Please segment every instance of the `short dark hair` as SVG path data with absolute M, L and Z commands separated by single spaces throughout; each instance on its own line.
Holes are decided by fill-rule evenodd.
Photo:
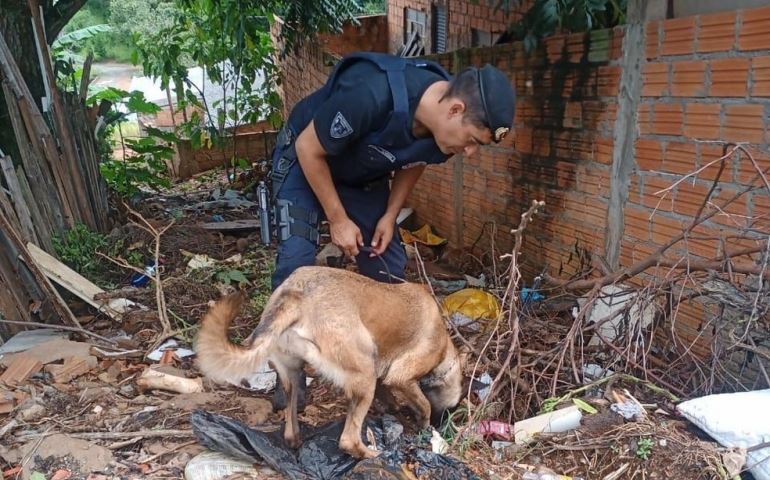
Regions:
M 478 75 L 474 67 L 470 67 L 453 77 L 447 90 L 439 101 L 452 97 L 457 98 L 465 104 L 466 109 L 464 113 L 463 120 L 468 122 L 477 127 L 484 128 L 489 128 L 486 117 L 485 111 L 481 97 L 478 80 Z

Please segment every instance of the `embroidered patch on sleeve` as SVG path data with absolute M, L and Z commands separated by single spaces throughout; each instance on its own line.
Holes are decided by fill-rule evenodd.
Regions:
M 337 139 L 343 138 L 353 133 L 353 129 L 350 125 L 346 118 L 343 116 L 341 112 L 337 112 L 331 124 L 330 131 L 330 137 Z

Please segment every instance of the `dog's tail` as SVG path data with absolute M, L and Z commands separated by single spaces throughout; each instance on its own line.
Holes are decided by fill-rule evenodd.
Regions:
M 198 367 L 204 375 L 216 382 L 238 384 L 244 379 L 255 373 L 257 369 L 270 353 L 277 337 L 299 319 L 299 293 L 289 290 L 285 290 L 268 303 L 259 324 L 250 337 L 251 343 L 247 340 L 244 345 L 233 344 L 228 337 L 228 329 L 231 322 L 239 313 L 243 300 L 242 294 L 233 294 L 217 302 L 203 319 L 196 343 L 196 350 Z

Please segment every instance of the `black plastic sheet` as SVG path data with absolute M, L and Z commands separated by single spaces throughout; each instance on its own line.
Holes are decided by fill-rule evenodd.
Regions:
M 192 426 L 200 444 L 209 449 L 237 458 L 266 464 L 290 479 L 330 480 L 335 479 L 355 480 L 368 478 L 397 479 L 410 479 L 401 466 L 408 464 L 415 466 L 415 474 L 423 479 L 460 480 L 474 480 L 479 479 L 465 464 L 448 456 L 436 454 L 415 445 L 414 439 L 403 436 L 403 426 L 396 421 L 394 417 L 387 415 L 379 419 L 367 419 L 361 432 L 364 439 L 368 438 L 367 431 L 371 432 L 380 455 L 376 458 L 359 461 L 339 449 L 338 443 L 345 419 L 332 422 L 317 429 L 302 428 L 303 445 L 296 451 L 286 446 L 280 432 L 263 432 L 255 430 L 236 420 L 196 409 L 191 416 Z

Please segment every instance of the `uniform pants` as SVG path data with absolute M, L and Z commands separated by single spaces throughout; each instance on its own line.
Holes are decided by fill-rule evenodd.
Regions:
M 390 192 L 387 180 L 358 187 L 336 184 L 336 189 L 347 214 L 361 231 L 365 246 L 370 246 L 375 227 L 386 210 Z M 369 252 L 361 252 L 355 259 L 360 273 L 375 280 L 394 283 L 404 278 L 404 272 L 407 258 L 397 226 L 394 225 L 394 235 L 385 252 L 379 257 L 371 257 Z M 292 235 L 279 243 L 275 271 L 272 277 L 272 285 L 273 291 L 293 272 L 299 267 L 314 265 L 318 243 L 297 235 Z M 291 159 L 284 182 L 275 193 L 278 199 L 291 201 L 292 205 L 316 212 L 319 219 L 323 218 L 323 211 L 304 175 L 297 159 Z M 277 146 L 273 156 L 273 166 L 284 154 L 285 148 Z M 308 225 L 315 228 L 319 225 Z

